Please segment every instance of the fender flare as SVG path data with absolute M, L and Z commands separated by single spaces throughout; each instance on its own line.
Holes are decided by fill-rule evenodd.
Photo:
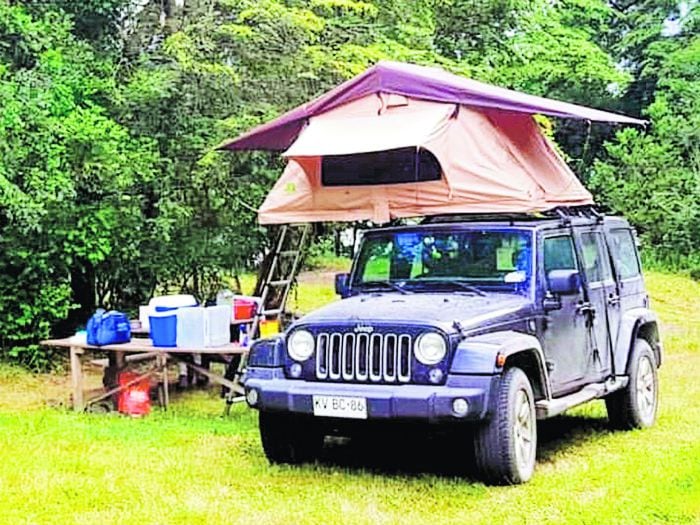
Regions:
M 468 337 L 460 342 L 455 351 L 450 368 L 450 373 L 463 374 L 494 375 L 502 372 L 504 368 L 497 365 L 496 359 L 499 354 L 506 358 L 506 363 L 516 355 L 525 355 L 532 356 L 536 363 L 537 378 L 540 383 L 544 398 L 549 399 L 551 395 L 551 386 L 545 363 L 545 357 L 540 341 L 535 337 L 531 335 L 509 330 Z
M 277 335 L 270 338 L 256 340 L 251 346 L 247 358 L 247 366 L 252 367 L 273 368 L 282 367 L 284 364 L 284 339 L 281 335 Z
M 615 368 L 618 374 L 626 373 L 630 353 L 635 340 L 640 332 L 646 327 L 650 327 L 654 340 L 649 341 L 657 361 L 657 367 L 661 365 L 663 354 L 662 344 L 658 335 L 658 320 L 656 315 L 651 309 L 641 307 L 631 309 L 623 313 L 621 318 L 615 345 Z

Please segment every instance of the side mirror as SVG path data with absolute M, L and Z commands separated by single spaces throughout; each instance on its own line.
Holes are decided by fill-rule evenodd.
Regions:
M 349 295 L 349 274 L 347 273 L 335 274 L 335 290 L 336 294 L 344 298 Z
M 577 293 L 580 288 L 580 276 L 577 270 L 569 269 L 562 269 L 558 270 L 551 270 L 547 275 L 549 292 L 558 295 L 572 295 Z

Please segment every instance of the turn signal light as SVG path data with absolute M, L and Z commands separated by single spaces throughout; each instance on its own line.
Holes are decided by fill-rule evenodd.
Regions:
M 249 389 L 246 393 L 246 400 L 251 407 L 257 405 L 259 399 L 259 395 L 256 389 Z

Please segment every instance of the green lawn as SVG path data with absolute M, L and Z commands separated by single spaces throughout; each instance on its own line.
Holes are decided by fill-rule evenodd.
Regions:
M 320 464 L 297 468 L 268 466 L 258 442 L 255 413 L 238 404 L 229 418 L 221 418 L 222 403 L 213 392 L 193 392 L 177 398 L 168 414 L 157 410 L 145 420 L 71 413 L 59 408 L 47 408 L 44 401 L 67 392 L 65 376 L 33 376 L 9 367 L 0 367 L 0 523 L 145 523 L 149 524 L 246 523 L 414 523 L 613 524 L 700 523 L 700 284 L 681 277 L 652 273 L 647 276 L 655 307 L 664 321 L 665 363 L 661 370 L 661 413 L 657 426 L 646 431 L 611 432 L 606 429 L 604 406 L 599 402 L 543 424 L 536 475 L 528 485 L 493 488 L 451 473 L 451 460 L 441 443 L 396 436 L 396 441 L 365 444 L 365 448 L 338 445 L 328 450 Z M 322 285 L 312 279 L 298 291 L 313 295 L 309 304 L 319 300 Z M 372 460 L 357 460 L 370 447 L 376 450 Z M 399 457 L 413 464 L 409 472 L 404 471 Z

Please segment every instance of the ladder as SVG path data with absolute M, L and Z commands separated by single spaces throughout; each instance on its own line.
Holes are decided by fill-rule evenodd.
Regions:
M 253 338 L 258 338 L 261 321 L 275 319 L 281 323 L 289 293 L 296 279 L 311 238 L 312 228 L 311 224 L 301 224 L 297 225 L 282 225 L 272 250 L 268 253 L 261 266 L 255 290 L 253 295 L 260 298 L 260 306 L 254 320 L 249 336 Z
M 253 295 L 260 298 L 260 305 L 254 318 L 248 335 L 250 339 L 258 338 L 260 326 L 263 320 L 276 320 L 281 324 L 289 293 L 294 283 L 311 240 L 313 228 L 311 224 L 287 224 L 281 226 L 271 250 L 263 259 Z M 245 394 L 240 380 L 245 369 L 247 359 L 244 355 L 239 362 L 233 381 L 236 387 L 232 389 L 227 397 L 227 407 L 233 402 L 233 397 Z

